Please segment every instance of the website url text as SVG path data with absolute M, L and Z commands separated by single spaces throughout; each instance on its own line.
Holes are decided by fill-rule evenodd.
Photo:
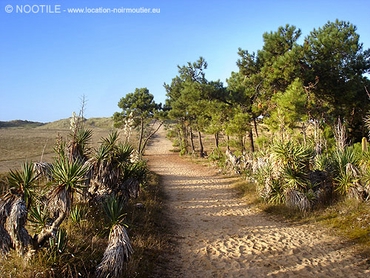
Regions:
M 152 8 L 140 7 L 136 8 L 120 7 L 111 8 L 101 7 L 94 7 L 72 8 L 67 8 L 63 9 L 62 5 L 39 5 L 5 5 L 5 13 L 30 14 L 38 14 L 42 13 L 49 14 L 59 14 L 63 13 L 76 14 L 160 14 L 160 8 Z

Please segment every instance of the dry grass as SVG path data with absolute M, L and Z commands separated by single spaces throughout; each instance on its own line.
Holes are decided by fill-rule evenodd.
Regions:
M 12 127 L 0 128 L 0 173 L 8 172 L 11 169 L 17 169 L 26 161 L 40 161 L 51 162 L 54 155 L 53 149 L 55 145 L 57 137 L 60 136 L 66 137 L 69 132 L 69 119 L 66 119 L 46 124 L 35 127 L 34 123 L 29 125 L 17 122 L 13 123 Z M 95 119 L 89 119 L 86 123 L 86 127 L 93 130 L 92 146 L 96 146 L 102 137 L 107 135 L 112 128 L 112 120 L 108 118 Z
M 0 257 L 0 277 L 94 277 L 94 273 L 103 256 L 104 251 L 107 246 L 108 232 L 105 228 L 104 215 L 101 206 L 87 206 L 81 203 L 84 213 L 78 225 L 69 218 L 63 223 L 62 228 L 67 231 L 68 241 L 66 249 L 56 256 L 51 256 L 46 249 L 40 251 L 28 262 L 19 259 L 18 255 L 12 250 L 5 259 Z M 130 237 L 134 253 L 130 260 L 125 266 L 125 277 L 149 277 L 158 267 L 161 255 L 167 245 L 165 238 L 165 231 L 168 227 L 162 213 L 163 197 L 157 177 L 153 173 L 150 180 L 142 191 L 138 199 L 131 200 L 125 209 L 127 213 L 125 222 L 128 226 L 128 233 Z M 0 128 L 0 186 L 0 195 L 6 186 L 6 173 L 10 168 L 15 169 L 20 167 L 25 160 L 39 161 L 43 153 L 43 161 L 51 161 L 54 155 L 53 150 L 57 135 L 67 136 L 69 129 L 64 127 L 65 121 L 35 127 L 28 126 Z M 112 126 L 102 128 L 101 124 L 105 125 L 106 119 L 100 123 L 99 119 L 94 119 L 92 146 L 96 146 L 102 136 L 106 137 Z M 141 206 L 136 205 L 141 202 Z
M 70 218 L 61 226 L 67 231 L 68 243 L 65 250 L 55 256 L 51 256 L 46 249 L 39 252 L 27 263 L 19 258 L 13 250 L 6 258 L 0 258 L 0 273 L 6 277 L 22 278 L 39 277 L 94 277 L 96 267 L 100 262 L 107 244 L 109 230 L 105 229 L 104 214 L 101 206 L 80 204 L 84 212 L 78 225 Z M 128 231 L 134 252 L 130 260 L 124 267 L 124 277 L 153 277 L 152 273 L 157 270 L 162 261 L 161 257 L 168 247 L 165 236 L 168 223 L 163 217 L 163 194 L 157 177 L 152 173 L 149 183 L 142 190 L 138 199 L 130 200 L 125 209 L 127 215 L 124 222 L 128 225 Z M 138 207 L 138 203 L 143 204 Z

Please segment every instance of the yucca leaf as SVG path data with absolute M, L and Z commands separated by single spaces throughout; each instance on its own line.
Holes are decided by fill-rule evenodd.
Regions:
M 28 212 L 28 219 L 35 228 L 36 230 L 36 232 L 40 232 L 42 228 L 44 228 L 47 224 L 48 219 L 48 215 L 46 207 L 43 207 L 39 204 L 37 204 L 37 205 L 30 208 Z
M 37 181 L 38 176 L 34 170 L 32 163 L 25 162 L 22 166 L 21 170 L 10 170 L 8 177 L 8 181 L 9 187 L 14 193 L 21 194 L 26 203 L 27 207 L 31 204 L 31 200 L 35 185 Z
M 121 199 L 115 196 L 109 196 L 111 197 L 107 198 L 103 204 L 103 208 L 107 218 L 108 218 L 109 222 L 109 224 L 111 227 L 122 222 L 122 221 L 126 215 L 124 212 L 124 201 Z
M 73 191 L 79 188 L 84 187 L 83 183 L 85 179 L 85 176 L 89 169 L 89 166 L 83 164 L 78 160 L 70 162 L 66 159 L 58 159 L 54 164 L 52 170 L 53 177 L 56 182 L 61 186 L 65 186 L 67 190 Z

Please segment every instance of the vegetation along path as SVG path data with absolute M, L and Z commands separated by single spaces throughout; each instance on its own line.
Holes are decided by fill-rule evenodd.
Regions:
M 219 175 L 207 167 L 194 164 L 182 158 L 176 153 L 171 153 L 172 146 L 162 130 L 153 141 L 146 152 L 151 170 L 159 174 L 167 197 L 165 208 L 168 219 L 175 226 L 170 234 L 173 250 L 164 256 L 167 266 L 161 266 L 160 277 L 313 277 L 370 277 L 370 273 L 366 259 L 356 254 L 352 245 L 317 228 L 306 225 L 293 226 L 281 221 L 274 220 L 250 206 L 237 196 L 235 190 L 230 186 L 233 182 L 232 178 Z

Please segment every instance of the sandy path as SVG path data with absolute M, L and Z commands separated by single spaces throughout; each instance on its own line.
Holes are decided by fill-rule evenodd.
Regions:
M 232 178 L 214 174 L 209 168 L 191 163 L 168 151 L 172 148 L 171 142 L 165 138 L 163 130 L 153 141 L 146 153 L 151 170 L 159 174 L 165 191 L 169 198 L 165 208 L 170 220 L 175 226 L 174 233 L 169 240 L 173 242 L 174 252 L 165 255 L 166 265 L 161 271 L 160 277 L 317 277 L 370 277 L 370 269 L 365 259 L 356 254 L 350 244 L 307 225 L 294 226 L 274 220 L 248 206 L 239 198 L 230 186 Z

